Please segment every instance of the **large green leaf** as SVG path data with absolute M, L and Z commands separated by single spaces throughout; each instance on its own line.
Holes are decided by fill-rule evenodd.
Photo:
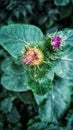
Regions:
M 64 6 L 68 4 L 69 2 L 69 0 L 54 0 L 54 3 L 58 6 Z
M 42 121 L 47 122 L 52 122 L 57 123 L 58 119 L 59 119 L 63 116 L 70 104 L 71 96 L 71 85 L 69 81 L 67 80 L 63 80 L 65 79 L 58 78 L 53 84 L 52 90 L 47 94 L 46 93 L 46 97 L 45 95 L 42 102 L 42 99 L 40 103 L 40 96 L 38 97 L 38 101 L 37 101 L 37 97 L 38 96 L 34 95 L 37 102 L 37 104 L 39 101 L 39 114 Z
M 68 79 L 73 79 L 73 48 L 71 47 L 67 47 L 64 51 L 59 53 L 59 59 L 57 60 L 55 65 L 53 65 L 53 71 L 58 75 L 63 78 Z
M 39 28 L 32 25 L 23 25 L 19 24 L 15 25 L 15 24 L 13 25 L 9 25 L 2 28 L 0 32 L 0 43 L 4 48 L 5 49 L 14 57 L 17 58 L 20 54 L 21 53 L 23 48 L 24 48 L 24 45 L 31 45 L 33 42 L 33 45 L 39 44 L 37 43 L 43 38 L 43 34 Z
M 1 68 L 4 72 L 4 73 L 1 79 L 1 83 L 6 89 L 14 91 L 23 91 L 32 90 L 34 93 L 38 93 L 36 94 L 42 95 L 48 92 L 51 87 L 54 76 L 54 74 L 52 70 L 50 68 L 49 72 L 47 67 L 47 69 L 44 73 L 43 70 L 42 66 L 40 70 L 40 68 L 36 71 L 38 72 L 34 72 L 34 68 L 31 68 L 31 70 L 28 66 L 28 68 L 23 65 L 19 63 L 20 64 L 16 64 L 12 58 L 9 58 L 5 59 L 2 63 Z M 35 73 L 37 77 L 33 77 L 35 76 Z

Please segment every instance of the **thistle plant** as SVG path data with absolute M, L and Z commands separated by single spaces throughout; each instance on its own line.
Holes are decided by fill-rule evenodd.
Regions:
M 73 36 L 73 30 L 67 29 L 69 30 L 65 29 L 66 30 L 56 32 L 56 34 L 53 33 L 45 36 L 39 28 L 32 25 L 22 25 L 19 24 L 15 25 L 9 25 L 2 28 L 0 32 L 0 42 L 2 47 L 7 51 L 10 56 L 7 57 L 3 62 L 1 66 L 2 69 L 4 73 L 1 79 L 1 84 L 8 90 L 16 92 L 25 92 L 29 90 L 32 91 L 32 92 L 39 107 L 39 113 L 41 120 L 47 122 L 54 121 L 58 121 L 63 115 L 69 106 L 70 104 L 71 95 L 71 91 L 73 76 L 73 45 L 72 40 L 73 42 L 72 34 Z

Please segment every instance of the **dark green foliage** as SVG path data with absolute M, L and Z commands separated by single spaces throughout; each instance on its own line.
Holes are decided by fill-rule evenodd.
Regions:
M 73 29 L 73 19 L 72 15 L 73 9 L 73 4 L 72 6 L 73 1 L 71 0 L 30 0 L 32 1 L 28 0 L 1 0 L 0 3 L 0 22 L 1 26 L 5 24 L 18 23 L 24 23 L 33 24 L 38 26 L 45 32 L 56 31 L 54 30 L 61 29 L 67 27 L 72 27 Z
M 73 113 L 69 118 L 67 124 L 66 130 L 73 130 Z
M 68 0 L 54 0 L 54 3 L 58 6 L 67 6 L 65 5 L 69 4 L 70 1 Z
M 63 128 L 55 126 L 56 125 L 49 125 L 45 123 L 41 122 L 39 122 L 32 125 L 33 126 L 28 127 L 28 130 L 35 130 L 33 129 L 38 130 L 65 130 Z
M 9 114 L 8 112 L 7 118 L 8 122 L 15 124 L 20 121 L 20 115 L 18 111 L 14 108 L 13 108 Z

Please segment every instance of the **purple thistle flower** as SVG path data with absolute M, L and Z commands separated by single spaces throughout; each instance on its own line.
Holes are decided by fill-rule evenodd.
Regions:
M 52 37 L 52 46 L 55 48 L 59 47 L 61 43 L 61 38 L 59 36 L 56 36 Z
M 26 56 L 22 58 L 22 61 L 27 64 L 29 64 L 31 60 L 30 57 Z

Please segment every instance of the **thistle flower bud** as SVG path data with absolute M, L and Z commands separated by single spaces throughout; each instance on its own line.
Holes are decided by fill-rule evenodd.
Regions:
M 59 36 L 56 36 L 52 37 L 52 43 L 51 43 L 54 48 L 56 48 L 60 46 L 61 42 L 61 38 Z
M 42 52 L 39 48 L 33 47 L 35 48 L 29 48 L 26 52 L 24 56 L 22 58 L 23 63 L 24 63 L 31 66 L 38 65 L 40 65 L 42 62 L 44 58 L 44 56 Z

